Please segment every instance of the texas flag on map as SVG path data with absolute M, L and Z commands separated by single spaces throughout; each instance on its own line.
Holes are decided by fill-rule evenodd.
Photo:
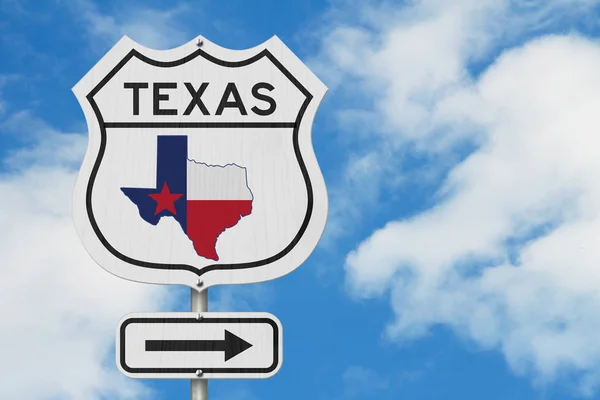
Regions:
M 253 194 L 248 186 L 246 168 L 234 164 L 220 165 L 211 165 L 188 158 L 188 143 L 187 136 L 159 135 L 157 139 L 157 153 L 156 186 L 151 188 L 121 187 L 122 192 L 138 207 L 140 217 L 151 225 L 157 225 L 162 217 L 172 217 L 178 222 L 183 231 L 192 242 L 195 250 L 199 256 L 217 261 L 219 257 L 216 250 L 216 246 L 219 235 L 227 229 L 233 227 L 244 217 L 250 215 L 252 208 Z

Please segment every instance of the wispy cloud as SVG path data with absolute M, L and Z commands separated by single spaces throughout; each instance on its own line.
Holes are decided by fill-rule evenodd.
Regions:
M 425 179 L 435 182 L 443 177 L 450 163 L 456 160 L 454 152 L 466 144 L 479 145 L 481 131 L 467 120 L 446 120 L 452 116 L 437 112 L 441 99 L 474 84 L 477 74 L 470 71 L 477 66 L 484 67 L 498 51 L 538 32 L 556 27 L 564 29 L 563 25 L 582 15 L 597 2 L 588 0 L 566 1 L 519 1 L 497 0 L 447 2 L 435 0 L 422 0 L 396 6 L 390 2 L 372 1 L 365 4 L 355 1 L 336 2 L 340 7 L 332 9 L 319 33 L 321 50 L 309 63 L 332 90 L 329 96 L 336 96 L 340 105 L 332 113 L 342 131 L 351 155 L 338 185 L 332 188 L 332 217 L 328 223 L 335 228 L 348 212 L 360 215 L 353 225 L 359 227 L 363 209 L 374 206 L 385 188 L 390 185 L 419 182 Z M 405 164 L 415 158 L 429 170 L 400 176 L 397 171 L 404 172 Z M 370 165 L 372 173 L 356 174 L 357 160 L 377 160 Z M 337 231 L 344 234 L 344 230 L 330 229 L 329 234 Z M 348 198 L 347 191 L 355 194 Z
M 519 2 L 498 0 L 449 2 L 424 0 L 401 5 L 375 3 L 359 8 L 353 19 L 344 15 L 330 23 L 329 30 L 322 40 L 322 53 L 313 63 L 342 99 L 350 93 L 360 93 L 366 101 L 353 105 L 363 121 L 379 121 L 369 129 L 365 123 L 369 146 L 353 152 L 363 156 L 349 160 L 346 175 L 358 178 L 371 189 L 365 198 L 354 180 L 344 178 L 336 189 L 346 199 L 361 210 L 382 200 L 378 194 L 387 189 L 402 196 L 402 181 L 414 182 L 421 167 L 406 165 L 406 154 L 416 153 L 426 160 L 436 179 L 442 180 L 435 207 L 379 228 L 347 256 L 346 267 L 348 287 L 355 296 L 367 297 L 389 295 L 396 316 L 388 331 L 390 339 L 420 338 L 432 325 L 444 323 L 484 347 L 500 349 L 516 372 L 531 373 L 543 383 L 558 377 L 561 371 L 579 371 L 582 393 L 591 393 L 598 383 L 600 358 L 597 319 L 600 252 L 595 244 L 600 227 L 599 163 L 594 150 L 599 145 L 596 133 L 600 126 L 596 111 L 600 105 L 600 49 L 594 41 L 575 35 L 545 36 L 554 29 L 564 31 L 575 17 L 584 15 L 598 1 L 545 1 Z M 383 164 L 356 175 L 356 159 Z M 476 150 L 456 162 L 447 164 L 464 149 L 465 143 Z M 347 125 L 348 109 L 337 114 L 342 128 Z
M 343 399 L 361 399 L 367 397 L 372 398 L 376 398 L 378 392 L 384 391 L 390 388 L 390 384 L 389 379 L 376 371 L 362 366 L 358 366 L 354 365 L 347 368 L 343 374 L 344 388 Z
M 18 138 L 21 146 L 9 151 L 7 156 L 1 161 L 4 166 L 12 170 L 27 170 L 33 166 L 40 167 L 47 166 L 52 168 L 59 167 L 74 170 L 78 169 L 87 144 L 87 137 L 81 134 L 61 132 L 55 129 L 44 121 L 39 119 L 28 110 L 23 110 L 10 115 L 4 121 L 0 121 L 0 132 L 7 135 L 12 135 Z
M 17 81 L 22 78 L 16 74 L 0 74 L 0 118 L 4 117 L 7 112 L 8 104 L 3 93 L 4 88 L 6 84 L 11 83 Z
M 101 52 L 105 51 L 107 46 L 111 46 L 123 36 L 127 35 L 144 46 L 157 49 L 165 49 L 178 46 L 188 41 L 193 37 L 187 31 L 186 26 L 181 20 L 184 15 L 190 11 L 192 5 L 184 2 L 175 3 L 164 9 L 151 8 L 142 3 L 118 3 L 118 7 L 111 14 L 102 12 L 96 3 L 86 0 L 76 0 L 69 4 L 74 14 L 80 21 L 88 35 L 93 48 Z

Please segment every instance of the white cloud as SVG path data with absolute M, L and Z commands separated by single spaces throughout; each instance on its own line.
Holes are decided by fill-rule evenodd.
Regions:
M 3 91 L 6 84 L 11 83 L 17 81 L 22 78 L 16 74 L 0 74 L 0 117 L 4 116 L 6 113 L 8 105 L 6 101 L 4 94 L 3 96 Z
M 173 4 L 169 9 L 155 9 L 142 4 L 136 5 L 119 3 L 114 13 L 110 14 L 103 13 L 97 5 L 88 0 L 78 0 L 70 3 L 74 13 L 85 27 L 94 48 L 101 52 L 105 51 L 107 45 L 111 46 L 119 40 L 123 35 L 127 35 L 142 45 L 156 49 L 165 49 L 180 46 L 193 38 L 187 34 L 185 27 L 181 22 L 181 16 L 190 11 L 190 6 L 185 3 Z M 94 42 L 101 40 L 100 47 Z
M 379 374 L 379 373 L 372 369 L 361 366 L 354 365 L 347 368 L 342 377 L 344 384 L 344 391 L 343 398 L 347 399 L 368 398 L 374 398 L 376 392 L 384 391 L 390 387 L 390 383 L 388 378 Z
M 61 134 L 29 114 L 20 114 L 5 123 L 1 129 L 28 133 L 33 123 L 37 134 L 29 137 L 34 141 L 30 148 L 15 152 L 10 159 L 9 172 L 0 173 L 0 225 L 3 229 L 0 233 L 0 302 L 3 314 L 0 342 L 4 344 L 0 361 L 0 398 L 30 400 L 54 398 L 81 400 L 95 400 L 103 398 L 130 399 L 147 398 L 152 394 L 139 382 L 126 378 L 116 370 L 113 349 L 117 322 L 126 313 L 138 311 L 158 311 L 170 307 L 169 291 L 165 288 L 126 281 L 109 274 L 93 262 L 80 243 L 73 227 L 70 209 L 73 185 L 86 140 L 85 135 Z
M 7 167 L 14 171 L 19 170 L 26 170 L 34 166 L 38 167 L 47 166 L 51 168 L 61 167 L 65 168 L 78 169 L 87 145 L 87 139 L 81 134 L 60 132 L 37 118 L 29 111 L 20 111 L 11 115 L 4 121 L 0 122 L 0 130 L 19 138 L 22 146 L 12 150 L 2 162 L 6 168 Z
M 579 15 L 598 2 L 586 1 L 509 2 L 500 0 L 447 2 L 421 0 L 394 11 L 387 7 L 380 26 L 370 25 L 369 18 L 358 27 L 337 23 L 325 37 L 322 54 L 315 64 L 328 76 L 337 76 L 338 91 L 361 93 L 372 101 L 372 107 L 361 108 L 362 116 L 379 123 L 369 139 L 378 145 L 368 147 L 364 157 L 374 157 L 389 166 L 365 176 L 362 181 L 388 183 L 390 171 L 398 167 L 407 148 L 421 151 L 438 167 L 464 139 L 478 147 L 470 156 L 453 167 L 439 192 L 438 205 L 410 218 L 390 222 L 362 242 L 346 259 L 347 282 L 354 295 L 366 297 L 389 295 L 396 317 L 387 330 L 392 339 L 421 337 L 433 324 L 445 324 L 486 348 L 500 349 L 516 372 L 531 373 L 542 382 L 554 379 L 563 371 L 581 373 L 581 390 L 592 393 L 600 375 L 599 297 L 600 271 L 600 159 L 598 155 L 600 123 L 600 47 L 595 41 L 574 35 L 547 36 L 506 51 L 479 75 L 469 72 L 474 62 L 482 63 L 505 45 L 540 31 L 549 31 Z M 362 15 L 381 15 L 380 9 L 370 6 Z

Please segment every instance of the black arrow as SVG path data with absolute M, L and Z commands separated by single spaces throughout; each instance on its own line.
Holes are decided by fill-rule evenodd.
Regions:
M 145 350 L 155 352 L 172 352 L 176 351 L 191 352 L 206 352 L 223 351 L 225 355 L 225 362 L 250 348 L 253 345 L 238 337 L 225 329 L 225 340 L 145 340 Z

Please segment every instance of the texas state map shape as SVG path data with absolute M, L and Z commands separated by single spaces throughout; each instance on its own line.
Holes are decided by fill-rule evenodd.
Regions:
M 157 137 L 157 153 L 156 186 L 152 188 L 122 187 L 121 191 L 137 206 L 140 217 L 149 224 L 156 225 L 164 217 L 173 217 L 191 241 L 196 252 L 199 256 L 217 261 L 219 260 L 216 248 L 218 238 L 226 229 L 234 227 L 242 218 L 251 214 L 253 195 L 248 185 L 246 168 L 233 164 L 228 164 L 223 166 L 207 164 L 188 159 L 187 146 L 187 136 L 162 135 Z

